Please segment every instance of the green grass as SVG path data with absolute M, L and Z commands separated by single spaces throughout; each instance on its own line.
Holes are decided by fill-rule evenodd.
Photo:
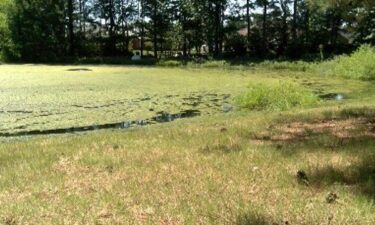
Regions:
M 292 62 L 287 61 L 281 62 L 269 61 L 266 61 L 262 62 L 258 65 L 257 66 L 261 68 L 265 68 L 271 70 L 279 70 L 298 71 L 306 71 L 310 69 L 311 69 L 312 65 L 314 65 L 315 64 L 301 61 L 295 61 L 297 62 L 292 61 Z
M 375 220 L 374 166 L 375 161 L 374 142 L 371 129 L 375 105 L 373 83 L 357 80 L 349 81 L 339 78 L 331 78 L 306 72 L 285 70 L 255 70 L 156 68 L 102 66 L 88 66 L 92 71 L 68 71 L 72 66 L 1 65 L 0 70 L 0 129 L 7 132 L 72 126 L 78 124 L 92 124 L 147 118 L 159 110 L 171 112 L 194 108 L 203 112 L 201 117 L 180 120 L 170 123 L 134 128 L 127 130 L 111 130 L 74 134 L 0 139 L 0 224 L 247 224 L 373 224 Z M 246 91 L 249 85 L 266 85 L 277 88 L 281 81 L 299 85 L 315 94 L 343 93 L 349 98 L 341 102 L 326 100 L 312 109 L 300 108 L 282 112 L 254 111 L 236 109 L 228 113 L 222 113 L 221 104 L 234 104 L 234 99 Z M 319 125 L 325 121 L 337 121 L 336 129 L 319 132 Z M 296 177 L 297 170 L 304 170 L 309 178 L 309 186 L 299 183 Z M 330 192 L 337 194 L 339 198 L 336 203 L 328 204 L 325 199 Z M 216 100 L 211 94 L 231 94 L 228 100 Z M 301 123 L 307 123 L 306 128 L 301 133 L 290 129 Z M 352 131 L 345 138 L 336 135 L 346 129 Z M 292 139 L 287 141 L 276 141 L 277 137 L 288 137 L 293 134 Z M 199 104 L 193 104 L 198 94 L 203 97 Z M 368 122 L 360 124 L 361 118 L 367 118 Z M 82 108 L 71 105 L 89 106 Z M 149 111 L 152 106 L 156 111 Z
M 375 50 L 372 46 L 368 45 L 362 45 L 359 49 L 349 56 L 341 56 L 334 60 L 336 64 L 334 68 L 334 74 L 347 78 L 365 80 L 375 80 Z
M 243 94 L 237 98 L 237 104 L 243 108 L 254 110 L 259 110 L 280 111 L 289 110 L 293 108 L 301 108 L 315 106 L 319 101 L 318 97 L 313 93 L 302 86 L 291 83 L 282 82 L 276 85 L 271 85 L 259 84 L 251 87 Z

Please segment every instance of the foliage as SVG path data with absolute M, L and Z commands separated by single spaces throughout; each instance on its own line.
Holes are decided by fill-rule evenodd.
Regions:
M 236 99 L 238 105 L 243 108 L 254 110 L 258 110 L 281 111 L 288 110 L 296 107 L 300 108 L 305 107 L 316 105 L 318 103 L 318 99 L 311 91 L 307 90 L 300 86 L 292 83 L 285 82 L 281 82 L 275 85 L 259 84 L 250 87 L 248 91 Z
M 349 56 L 343 56 L 337 57 L 334 61 L 334 73 L 339 76 L 342 76 L 346 78 L 366 80 L 375 80 L 375 50 L 373 46 L 367 45 L 363 45 L 357 50 Z
M 227 39 L 225 48 L 230 52 L 232 52 L 236 55 L 234 56 L 242 56 L 246 55 L 246 44 L 247 46 L 246 40 L 244 37 L 238 34 L 234 34 L 236 35 L 230 35 Z
M 65 55 L 66 43 L 66 35 L 64 34 L 65 26 L 65 19 L 63 11 L 65 7 L 64 1 L 46 1 L 42 0 L 32 1 L 27 3 L 21 0 L 14 0 L 14 6 L 10 12 L 8 18 L 11 38 L 15 45 L 14 51 L 20 52 L 21 60 L 28 61 L 36 61 L 40 60 L 45 61 L 55 60 L 59 57 Z
M 39 62 L 62 61 L 66 58 L 127 57 L 135 50 L 140 51 L 143 57 L 146 50 L 152 50 L 154 58 L 163 58 L 167 51 L 181 52 L 185 59 L 193 55 L 205 55 L 219 59 L 226 57 L 237 58 L 246 56 L 262 58 L 283 58 L 300 59 L 307 55 L 319 54 L 319 46 L 324 45 L 324 53 L 328 55 L 348 53 L 356 46 L 365 43 L 375 44 L 375 7 L 373 1 L 361 0 L 332 0 L 328 1 L 298 0 L 254 0 L 250 1 L 212 0 L 128 0 L 36 0 L 32 1 L 16 0 L 1 0 L 0 5 L 0 51 L 10 59 Z
M 5 60 L 6 55 L 12 55 L 16 54 L 13 42 L 8 24 L 9 20 L 8 19 L 8 14 L 9 12 L 12 8 L 12 2 L 9 0 L 4 0 L 0 1 L 0 61 Z

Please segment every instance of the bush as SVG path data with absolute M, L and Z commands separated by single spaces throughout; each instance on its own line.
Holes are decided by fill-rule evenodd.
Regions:
M 298 85 L 284 82 L 281 82 L 276 85 L 269 85 L 261 84 L 254 86 L 250 87 L 248 91 L 236 99 L 237 104 L 241 107 L 253 110 L 258 110 L 281 111 L 288 110 L 295 107 L 305 107 L 312 106 L 317 104 L 319 100 L 317 96 L 310 91 Z
M 375 80 L 375 50 L 372 46 L 368 45 L 362 45 L 359 49 L 349 56 L 343 56 L 337 57 L 334 61 L 334 67 L 333 71 L 336 75 L 345 77 L 345 78 L 365 80 Z

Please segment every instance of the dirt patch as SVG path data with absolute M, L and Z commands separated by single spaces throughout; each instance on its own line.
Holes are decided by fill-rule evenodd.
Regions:
M 346 139 L 367 138 L 371 137 L 375 138 L 375 120 L 367 118 L 357 118 L 353 119 L 345 119 L 323 120 L 318 120 L 311 122 L 294 122 L 292 123 L 269 127 L 266 131 L 262 132 L 258 135 L 253 135 L 252 139 L 258 143 L 275 142 L 288 142 L 308 140 L 319 135 L 327 135 L 341 139 Z
M 120 178 L 114 176 L 112 172 L 107 169 L 109 168 L 103 168 L 91 166 L 85 166 L 78 162 L 82 159 L 77 156 L 76 158 L 62 157 L 51 167 L 56 172 L 60 173 L 64 178 L 63 184 L 58 191 L 69 193 L 74 193 L 78 195 L 103 191 L 107 191 L 111 189 L 114 181 Z

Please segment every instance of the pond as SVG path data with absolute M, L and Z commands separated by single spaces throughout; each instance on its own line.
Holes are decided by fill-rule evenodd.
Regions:
M 321 99 L 328 100 L 342 101 L 347 99 L 347 96 L 345 94 L 339 93 L 330 93 L 326 94 L 323 94 L 319 96 Z
M 204 115 L 209 115 L 215 113 L 226 113 L 232 111 L 233 107 L 230 103 L 231 94 L 202 93 L 194 92 L 187 96 L 173 95 L 167 95 L 162 97 L 156 96 L 146 96 L 139 98 L 108 103 L 104 104 L 90 105 L 83 105 L 73 104 L 70 106 L 76 109 L 68 112 L 55 113 L 53 110 L 48 111 L 12 110 L 1 110 L 0 115 L 6 115 L 15 117 L 18 122 L 23 120 L 34 119 L 34 121 L 43 121 L 40 128 L 33 129 L 33 125 L 37 125 L 37 122 L 30 124 L 22 124 L 18 126 L 14 126 L 10 131 L 5 129 L 0 129 L 0 137 L 12 137 L 38 135 L 58 134 L 84 132 L 107 129 L 128 129 L 137 126 L 145 126 L 160 123 L 172 122 L 179 119 L 189 118 Z M 90 115 L 90 112 L 102 115 L 104 119 L 106 114 L 111 114 L 123 115 L 124 119 L 116 122 L 108 122 L 80 125 L 74 125 L 66 127 L 62 127 L 50 128 L 53 123 L 49 124 L 48 122 L 52 118 L 60 117 L 62 119 L 69 117 L 69 114 L 77 114 L 78 112 L 82 115 Z M 140 117 L 136 119 L 127 119 L 131 117 L 122 112 L 125 104 L 130 116 L 132 108 L 139 111 L 141 109 L 148 111 L 149 117 Z M 172 112 L 164 111 L 156 111 L 156 109 L 164 108 L 168 108 L 168 102 L 171 104 L 178 102 L 180 106 L 174 108 Z

